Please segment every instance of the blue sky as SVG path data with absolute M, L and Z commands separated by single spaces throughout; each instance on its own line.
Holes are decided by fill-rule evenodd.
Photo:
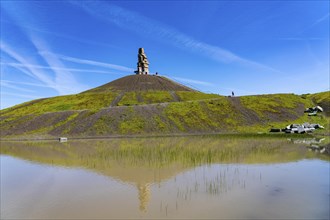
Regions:
M 138 47 L 144 47 L 149 60 L 151 73 L 157 72 L 176 81 L 204 92 L 228 95 L 233 91 L 238 95 L 285 93 L 303 94 L 329 90 L 329 1 L 63 1 L 1 1 L 1 108 L 5 108 L 24 102 L 39 98 L 78 93 L 133 73 L 136 67 Z

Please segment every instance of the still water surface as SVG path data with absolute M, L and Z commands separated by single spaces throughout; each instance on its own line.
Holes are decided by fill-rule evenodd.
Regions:
M 44 219 L 74 219 L 144 218 L 229 219 L 280 219 L 329 219 L 329 157 L 309 152 L 304 143 L 296 144 L 286 139 L 270 138 L 259 138 L 255 139 L 241 138 L 191 137 L 187 138 L 166 138 L 71 141 L 67 143 L 47 142 L 1 142 L 1 219 L 17 219 L 21 218 Z

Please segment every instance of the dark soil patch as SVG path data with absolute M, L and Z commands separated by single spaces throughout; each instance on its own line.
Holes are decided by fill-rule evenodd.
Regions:
M 100 92 L 109 91 L 109 89 L 116 91 L 146 91 L 150 90 L 159 91 L 195 91 L 195 90 L 170 80 L 164 77 L 152 75 L 130 75 L 118 79 L 106 84 L 85 92 Z
M 268 120 L 272 122 L 288 120 L 289 121 L 293 121 L 297 119 L 302 116 L 303 116 L 304 112 L 304 104 L 300 103 L 295 108 L 291 110 L 284 108 L 275 108 L 276 112 L 265 112 L 265 114 Z
M 170 91 L 170 93 L 174 101 L 179 102 L 177 101 L 181 101 L 181 98 L 174 92 L 176 91 Z
M 257 123 L 261 121 L 257 113 L 252 110 L 246 108 L 242 105 L 239 97 L 230 97 L 228 98 L 233 108 L 233 110 L 237 111 L 239 113 L 243 116 L 244 122 L 245 120 L 246 125 L 252 125 Z
M 68 117 L 74 113 L 74 111 L 62 111 L 64 112 L 60 112 L 46 113 L 42 115 L 37 116 L 33 115 L 28 115 L 20 118 L 6 125 L 10 127 L 10 129 L 6 129 L 0 134 L 3 135 L 17 135 L 32 132 L 36 130 L 47 130 L 47 128 L 51 128 L 52 127 L 56 124 L 62 121 L 67 119 Z
M 117 106 L 120 101 L 124 95 L 125 93 L 126 92 L 122 92 L 111 102 L 110 107 Z

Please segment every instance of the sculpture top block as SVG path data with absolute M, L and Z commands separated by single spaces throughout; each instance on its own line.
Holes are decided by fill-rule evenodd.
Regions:
M 139 48 L 138 53 L 138 57 L 137 70 L 134 72 L 137 74 L 147 74 L 145 75 L 149 74 L 149 62 L 148 62 L 146 54 L 145 55 L 144 50 L 143 48 Z

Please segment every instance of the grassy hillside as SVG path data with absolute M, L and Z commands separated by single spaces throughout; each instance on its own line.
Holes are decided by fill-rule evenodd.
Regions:
M 24 116 L 28 114 L 37 114 L 35 115 L 43 114 L 49 112 L 54 112 L 72 110 L 82 110 L 87 109 L 92 111 L 96 111 L 102 108 L 110 106 L 111 103 L 118 94 L 118 93 L 113 92 L 111 93 L 86 93 L 74 95 L 70 95 L 54 97 L 50 98 L 40 99 L 14 106 L 15 107 L 8 108 L 1 111 L 1 116 L 19 117 Z
M 63 136 L 102 136 L 136 134 L 190 133 L 211 132 L 266 132 L 272 127 L 282 128 L 291 123 L 319 123 L 326 127 L 325 133 L 329 133 L 329 118 L 323 114 L 311 117 L 304 113 L 305 108 L 314 106 L 317 102 L 324 103 L 324 98 L 330 92 L 301 96 L 290 94 L 281 94 L 235 97 L 226 97 L 192 91 L 165 91 L 113 92 L 95 92 L 91 91 L 75 95 L 36 100 L 7 109 L 1 110 L 1 137 L 44 137 Z
M 11 117 L 21 117 L 30 114 L 40 115 L 45 113 L 52 112 L 75 110 L 89 110 L 92 112 L 96 112 L 103 108 L 110 107 L 115 99 L 119 97 L 118 102 L 112 106 L 124 106 L 137 105 L 161 103 L 165 102 L 186 101 L 200 99 L 206 99 L 220 97 L 219 95 L 211 94 L 207 94 L 199 92 L 187 92 L 179 91 L 181 92 L 157 91 L 129 92 L 121 92 L 123 93 L 118 92 L 85 92 L 80 94 L 72 95 L 60 96 L 49 98 L 40 99 L 20 104 L 0 111 L 2 117 L 8 116 Z
M 330 116 L 330 91 L 326 91 L 328 92 L 323 92 L 314 94 L 310 94 L 306 95 L 307 97 L 308 98 L 314 100 L 312 101 L 318 105 L 322 106 L 322 107 L 324 110 L 326 115 L 329 116 Z

